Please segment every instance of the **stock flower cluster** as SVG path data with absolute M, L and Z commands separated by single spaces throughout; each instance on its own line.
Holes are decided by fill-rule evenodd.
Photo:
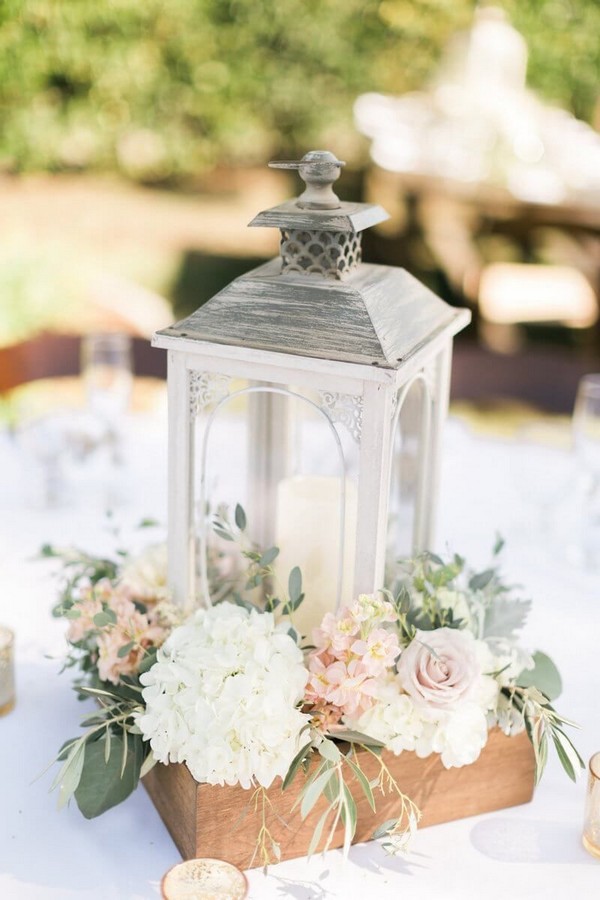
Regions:
M 166 549 L 163 544 L 145 549 L 144 553 L 126 563 L 120 578 L 115 581 L 108 578 L 101 579 L 94 584 L 82 584 L 70 612 L 70 624 L 66 639 L 73 644 L 86 644 L 94 658 L 100 680 L 117 685 L 122 677 L 135 674 L 146 651 L 151 647 L 159 647 L 165 640 L 177 618 L 177 614 L 167 599 L 166 582 Z M 108 613 L 107 623 L 99 627 L 97 617 L 103 613 Z

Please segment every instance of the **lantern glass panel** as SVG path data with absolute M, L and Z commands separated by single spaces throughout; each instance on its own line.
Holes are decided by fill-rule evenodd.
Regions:
M 196 428 L 196 517 L 203 547 L 211 547 L 211 525 L 202 520 L 202 508 L 212 513 L 226 509 L 232 522 L 237 502 L 245 508 L 248 524 L 248 537 L 263 550 L 273 545 L 280 548 L 271 589 L 277 597 L 287 594 L 289 571 L 296 565 L 301 568 L 306 599 L 293 620 L 299 631 L 310 636 L 312 626 L 327 611 L 350 599 L 356 531 L 358 440 L 346 423 L 347 410 L 338 422 L 331 410 L 332 396 L 295 386 L 248 380 L 235 380 L 228 383 L 228 392 L 216 398 L 198 413 Z
M 428 449 L 427 444 L 426 424 L 428 417 L 429 393 L 425 379 L 418 378 L 398 392 L 394 421 L 390 487 L 386 571 L 392 569 L 399 558 L 412 555 L 417 545 L 418 513 L 420 491 Z

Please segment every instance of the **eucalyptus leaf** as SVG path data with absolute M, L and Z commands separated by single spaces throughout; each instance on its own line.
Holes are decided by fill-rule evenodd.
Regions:
M 297 631 L 292 627 L 289 627 L 287 633 L 292 639 L 297 645 L 299 642 L 299 635 Z
M 474 591 L 483 589 L 488 586 L 495 574 L 495 569 L 488 569 L 471 577 L 469 581 L 469 588 Z
M 83 741 L 79 741 L 69 752 L 66 760 L 61 769 L 59 776 L 58 787 L 58 809 L 63 808 L 77 788 L 80 782 L 84 761 L 84 757 L 85 745 Z
M 141 662 L 138 667 L 138 673 L 141 674 L 148 671 L 156 662 L 157 651 L 157 647 L 153 647 L 147 650 Z
M 303 746 L 294 758 L 282 783 L 282 791 L 287 789 L 293 780 L 298 769 L 302 764 L 310 750 L 312 745 L 310 742 Z
M 104 759 L 106 764 L 108 764 L 110 757 L 111 748 L 112 740 L 112 735 L 110 729 L 111 728 L 107 728 L 105 735 L 105 752 Z
M 93 621 L 97 628 L 101 628 L 105 627 L 111 624 L 115 624 L 116 620 L 115 613 L 111 610 L 107 609 L 98 613 L 93 617 Z
M 398 819 L 390 819 L 378 826 L 378 828 L 374 831 L 372 835 L 372 839 L 375 840 L 388 836 L 392 830 L 396 827 L 398 823 Z
M 87 818 L 93 818 L 125 800 L 132 792 L 138 784 L 144 752 L 141 737 L 130 737 L 125 756 L 125 765 L 122 770 L 124 739 L 118 735 L 112 735 L 113 748 L 107 763 L 105 759 L 105 741 L 102 739 L 86 744 L 83 768 L 80 781 L 75 793 L 75 799 L 82 814 Z
M 247 520 L 245 512 L 242 506 L 238 503 L 235 508 L 235 522 L 237 526 L 240 531 L 244 531 L 247 524 Z
M 437 554 L 430 552 L 427 553 L 427 558 L 432 562 L 438 565 L 444 565 L 444 562 Z
M 574 757 L 579 768 L 585 768 L 585 764 L 581 756 L 570 739 L 559 726 L 555 726 L 553 730 L 557 737 L 565 747 L 570 756 Z
M 551 700 L 555 700 L 562 693 L 562 680 L 557 668 L 551 659 L 545 654 L 537 650 L 533 655 L 534 665 L 533 669 L 525 669 L 519 676 L 517 680 L 518 685 L 524 687 L 535 687 Z
M 294 602 L 293 600 L 292 607 L 292 611 L 296 611 L 303 601 L 305 596 L 306 595 L 302 592 Z
M 342 809 L 342 821 L 344 822 L 345 828 L 343 851 L 344 855 L 347 856 L 351 843 L 356 831 L 357 815 L 356 803 L 347 785 L 343 783 L 342 788 L 343 792 Z
M 129 655 L 135 646 L 135 641 L 131 641 L 126 644 L 120 647 L 117 653 L 118 658 L 123 658 Z
M 369 736 L 353 730 L 348 729 L 336 730 L 337 731 L 328 734 L 328 737 L 340 741 L 354 743 L 371 748 L 383 749 L 384 745 L 379 741 Z
M 233 598 L 235 605 L 239 606 L 243 608 L 249 612 L 257 609 L 257 606 L 249 601 L 246 600 L 238 594 L 236 593 Z
M 290 572 L 288 580 L 288 592 L 291 603 L 294 604 L 299 599 L 302 592 L 302 576 L 300 568 L 296 565 Z
M 325 759 L 335 764 L 339 762 L 341 754 L 338 748 L 332 740 L 325 739 L 318 745 L 317 749 L 320 755 Z
M 328 783 L 336 771 L 335 767 L 328 767 L 309 783 L 304 790 L 300 807 L 301 815 L 303 820 L 307 817 L 323 792 L 326 784 Z
M 553 733 L 552 737 L 558 757 L 564 770 L 570 779 L 575 782 L 577 779 L 577 775 L 572 762 L 559 737 Z
M 81 610 L 74 608 L 66 609 L 64 613 L 65 618 L 70 619 L 76 619 L 81 617 Z
M 279 554 L 279 548 L 275 547 L 271 547 L 264 552 L 257 563 L 261 567 L 265 567 L 270 565 L 276 558 Z
M 356 763 L 348 755 L 345 760 L 352 770 L 363 791 L 372 810 L 375 812 L 376 808 L 375 801 L 371 785 L 364 773 Z
M 339 779 L 337 773 L 337 769 L 335 769 L 335 776 L 331 780 L 326 783 L 324 790 L 325 796 L 329 803 L 335 806 L 339 798 Z
M 328 807 L 320 818 L 314 830 L 307 852 L 307 856 L 310 858 L 313 854 L 319 845 L 326 820 L 331 811 L 331 807 Z

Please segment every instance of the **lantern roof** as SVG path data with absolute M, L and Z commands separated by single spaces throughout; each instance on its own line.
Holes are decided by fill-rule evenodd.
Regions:
M 307 187 L 297 201 L 290 201 L 258 214 L 249 225 L 279 227 L 281 234 L 281 256 L 235 279 L 189 317 L 157 333 L 155 345 L 173 348 L 173 339 L 193 340 L 316 358 L 394 368 L 446 329 L 452 335 L 466 324 L 468 313 L 451 307 L 404 270 L 394 267 L 361 263 L 360 231 L 387 218 L 385 211 L 377 205 L 341 202 L 331 188 L 344 163 L 327 151 L 311 151 L 299 161 L 270 163 L 274 167 L 298 169 Z

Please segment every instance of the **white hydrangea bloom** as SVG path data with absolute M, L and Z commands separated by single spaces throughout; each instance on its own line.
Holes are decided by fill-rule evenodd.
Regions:
M 499 673 L 497 680 L 501 686 L 506 686 L 515 681 L 524 670 L 534 668 L 535 663 L 530 652 L 515 644 L 510 638 L 496 638 L 486 641 L 493 656 L 493 670 Z
M 404 750 L 414 751 L 423 729 L 423 720 L 422 713 L 409 695 L 403 693 L 397 677 L 390 673 L 378 687 L 376 695 L 376 703 L 356 718 L 344 717 L 344 723 L 351 729 L 370 736 L 379 741 L 398 756 Z
M 427 756 L 427 751 L 441 753 L 441 761 L 445 768 L 460 767 L 475 762 L 487 741 L 488 733 L 487 717 L 484 711 L 477 703 L 465 701 L 450 712 L 442 714 L 435 723 L 431 723 L 424 731 L 420 745 L 417 749 L 418 756 Z
M 206 610 L 199 610 L 183 625 L 173 631 L 158 653 L 156 664 L 141 678 L 146 709 L 137 721 L 144 738 L 150 742 L 155 757 L 162 762 L 185 762 L 196 780 L 213 784 L 240 784 L 247 789 L 255 782 L 268 788 L 276 777 L 283 778 L 300 747 L 300 733 L 311 717 L 298 711 L 308 676 L 301 651 L 289 635 L 284 624 L 276 625 L 272 614 L 246 610 L 228 602 Z

